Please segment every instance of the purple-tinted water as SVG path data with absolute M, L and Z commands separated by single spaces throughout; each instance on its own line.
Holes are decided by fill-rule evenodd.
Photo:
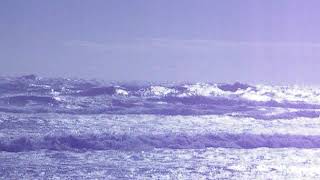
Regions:
M 30 75 L 21 77 L 0 77 L 0 177 L 4 179 L 89 179 L 136 179 L 189 179 L 210 178 L 217 179 L 296 178 L 318 179 L 320 175 L 316 169 L 320 167 L 319 155 L 320 139 L 320 87 L 250 85 L 239 83 L 230 84 L 198 83 L 160 84 L 108 83 L 75 79 L 65 79 L 61 78 L 51 79 Z

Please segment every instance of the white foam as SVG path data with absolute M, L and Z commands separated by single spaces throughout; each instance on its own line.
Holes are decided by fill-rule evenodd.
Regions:
M 143 92 L 143 95 L 146 96 L 151 96 L 149 95 L 156 96 L 165 96 L 171 94 L 177 93 L 177 91 L 173 89 L 167 87 L 161 86 L 151 86 L 150 88 Z
M 211 85 L 203 83 L 196 83 L 198 84 L 190 85 L 186 85 L 183 87 L 187 88 L 187 92 L 184 93 L 179 95 L 180 97 L 191 96 L 197 95 L 198 96 L 226 96 L 230 94 L 231 93 L 222 90 L 217 87 L 217 85 Z
M 5 173 L 3 179 L 22 179 L 27 176 L 30 179 L 46 179 L 46 177 L 53 177 L 53 179 L 68 179 L 72 177 L 76 179 L 178 179 L 282 179 L 320 179 L 320 160 L 319 162 L 320 149 L 276 148 L 235 149 L 231 148 L 207 148 L 205 149 L 158 149 L 147 151 L 120 151 L 116 150 L 79 152 L 65 151 L 60 152 L 47 150 L 31 151 L 17 153 L 5 152 L 0 152 L 1 166 Z M 64 173 L 57 173 L 56 170 L 62 167 L 69 169 Z
M 237 95 L 242 98 L 253 101 L 260 101 L 264 102 L 273 100 L 274 101 L 281 103 L 282 102 L 303 102 L 315 104 L 320 104 L 320 90 L 317 88 L 312 87 L 296 86 L 272 86 L 262 85 L 258 85 L 257 84 L 256 89 L 249 88 L 245 90 L 239 90 L 233 93 L 235 94 L 233 95 Z
M 42 85 L 34 84 L 30 84 L 31 87 L 37 87 L 46 89 L 50 89 L 52 87 L 49 85 Z
M 240 95 L 240 97 L 244 98 L 245 99 L 253 101 L 257 101 L 264 102 L 272 100 L 272 98 L 265 94 L 264 93 L 263 91 L 258 91 L 258 92 L 251 90 L 247 91 L 243 91 L 242 93 L 240 92 L 235 92 Z
M 217 133 L 240 134 L 245 133 L 261 135 L 260 134 L 272 135 L 276 134 L 293 135 L 320 135 L 320 118 L 296 118 L 289 120 L 284 119 L 264 120 L 259 120 L 251 118 L 245 118 L 217 115 L 193 116 L 180 116 L 136 115 L 76 115 L 54 114 L 43 114 L 44 118 L 47 122 L 44 127 L 41 128 L 42 124 L 36 126 L 39 132 L 42 128 L 48 129 L 48 134 L 51 129 L 64 129 L 65 132 L 71 131 L 71 133 L 81 132 L 84 133 L 98 133 L 127 134 L 149 134 L 160 133 L 158 134 L 175 133 L 202 134 L 213 134 Z M 21 134 L 19 126 L 19 123 L 16 123 L 17 127 L 12 126 L 13 129 L 7 129 L 9 134 L 15 133 Z M 27 113 L 23 119 L 31 119 Z M 37 115 L 41 118 L 41 113 Z M 31 133 L 36 133 L 36 129 Z
M 116 93 L 117 95 L 128 96 L 129 94 L 126 90 L 120 89 L 116 89 Z

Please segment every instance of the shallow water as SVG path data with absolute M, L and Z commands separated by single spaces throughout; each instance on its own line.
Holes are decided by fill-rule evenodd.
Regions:
M 212 179 L 320 179 L 320 174 L 319 170 L 320 166 L 320 149 L 314 149 L 278 148 L 276 149 L 268 148 L 246 149 L 214 148 L 207 148 L 205 149 L 156 149 L 148 151 L 119 151 L 115 150 L 99 151 L 87 151 L 82 153 L 66 151 L 54 151 L 46 150 L 14 153 L 10 152 L 0 152 L 0 158 L 2 159 L 0 176 L 4 179 L 111 179 Z

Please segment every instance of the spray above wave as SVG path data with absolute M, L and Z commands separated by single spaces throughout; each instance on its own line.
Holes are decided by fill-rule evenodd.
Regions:
M 320 101 L 320 89 L 311 87 L 251 85 L 239 83 L 229 84 L 197 83 L 193 84 L 189 83 L 181 84 L 151 84 L 106 83 L 95 81 L 89 81 L 78 79 L 48 78 L 42 78 L 32 75 L 18 77 L 0 77 L 0 111 L 4 112 L 27 113 L 33 113 L 50 112 L 76 114 L 97 114 L 101 113 L 112 114 L 138 114 L 142 113 L 149 114 L 191 115 L 212 114 L 219 114 L 251 117 L 264 119 L 281 118 L 308 117 L 319 117 Z

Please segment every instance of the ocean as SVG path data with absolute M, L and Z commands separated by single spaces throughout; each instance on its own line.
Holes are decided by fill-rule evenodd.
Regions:
M 304 86 L 287 86 L 257 85 L 241 83 L 135 83 L 107 82 L 91 80 L 60 78 L 45 78 L 32 75 L 14 77 L 0 77 L 0 179 L 320 179 L 320 87 Z

